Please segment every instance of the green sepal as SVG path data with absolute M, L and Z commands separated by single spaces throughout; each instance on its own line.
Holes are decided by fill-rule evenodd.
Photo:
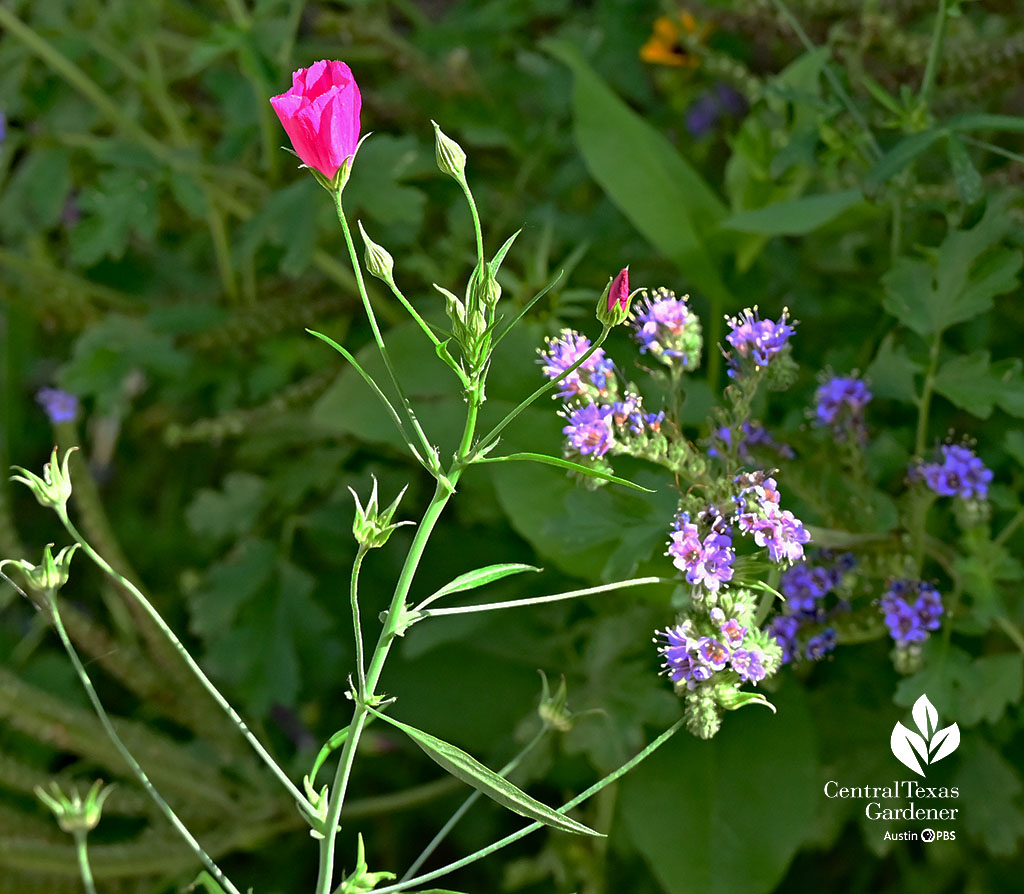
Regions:
M 533 799 L 516 786 L 455 746 L 370 708 L 371 713 L 407 734 L 428 756 L 449 773 L 513 812 L 565 832 L 601 837 L 605 836 Z
M 206 870 L 202 870 L 189 887 L 184 890 L 195 892 L 201 885 L 207 894 L 227 894 L 224 890 L 214 878 Z
M 526 452 L 521 452 L 497 457 L 477 457 L 474 462 L 530 461 L 550 465 L 569 470 L 588 476 L 653 494 L 655 491 L 614 475 L 562 458 L 541 454 Z
M 510 236 L 494 256 L 491 262 L 491 274 L 495 276 L 498 272 L 506 254 L 522 231 L 521 228 Z
M 736 710 L 751 704 L 762 705 L 770 709 L 773 713 L 777 713 L 774 705 L 765 698 L 761 693 L 737 689 L 726 695 L 719 696 L 718 701 L 722 708 L 729 710 Z

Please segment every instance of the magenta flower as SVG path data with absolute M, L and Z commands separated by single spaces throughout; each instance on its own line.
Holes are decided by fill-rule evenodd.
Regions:
M 608 310 L 611 314 L 617 308 L 624 312 L 628 310 L 630 292 L 629 285 L 628 265 L 618 273 L 613 280 L 610 289 L 608 297 Z
M 318 61 L 306 69 L 300 69 L 293 74 L 293 87 L 284 94 L 272 97 L 270 101 L 302 162 L 332 181 L 345 160 L 354 155 L 359 141 L 361 94 L 348 66 L 341 61 Z

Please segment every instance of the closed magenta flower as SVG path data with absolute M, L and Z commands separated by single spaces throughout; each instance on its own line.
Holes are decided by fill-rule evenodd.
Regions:
M 602 325 L 610 327 L 621 325 L 628 317 L 630 301 L 635 293 L 640 290 L 630 291 L 629 278 L 629 270 L 628 266 L 619 271 L 610 281 L 598 302 L 596 313 L 597 319 Z
M 339 186 L 336 176 L 346 160 L 354 156 L 359 142 L 361 95 L 349 67 L 344 62 L 323 60 L 294 73 L 292 89 L 283 94 L 272 97 L 270 101 L 292 143 L 295 152 L 306 166 L 321 174 L 330 185 Z

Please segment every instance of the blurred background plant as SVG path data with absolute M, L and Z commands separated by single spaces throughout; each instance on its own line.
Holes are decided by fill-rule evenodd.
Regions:
M 1024 612 L 1019 590 L 1024 446 L 1020 292 L 1024 29 L 1015 3 L 819 0 L 661 4 L 650 2 L 175 2 L 26 0 L 0 5 L 0 253 L 3 461 L 37 468 L 55 443 L 80 443 L 74 507 L 89 538 L 124 575 L 145 582 L 164 615 L 197 646 L 204 665 L 299 777 L 337 725 L 350 666 L 345 582 L 353 555 L 349 487 L 376 475 L 385 494 L 413 481 L 404 505 L 421 508 L 430 494 L 352 372 L 309 343 L 308 325 L 356 347 L 369 339 L 331 210 L 310 177 L 299 176 L 268 102 L 297 67 L 323 57 L 345 59 L 363 86 L 365 143 L 345 195 L 350 214 L 399 259 L 405 292 L 430 319 L 444 319 L 432 282 L 459 282 L 472 263 L 469 214 L 434 166 L 431 117 L 466 148 L 489 243 L 525 227 L 500 274 L 506 302 L 519 305 L 563 269 L 565 275 L 503 346 L 489 397 L 497 410 L 540 382 L 535 346 L 567 324 L 586 330 L 597 292 L 628 261 L 634 283 L 689 291 L 705 323 L 707 385 L 693 383 L 680 414 L 694 439 L 726 377 L 718 353 L 724 315 L 756 302 L 773 318 L 787 304 L 800 322 L 793 353 L 803 372 L 790 392 L 763 397 L 753 412 L 797 453 L 784 470 L 795 513 L 840 548 L 902 535 L 916 504 L 896 503 L 913 459 L 933 460 L 948 431 L 970 435 L 993 476 L 987 502 L 931 516 L 918 570 L 956 600 L 917 674 L 900 679 L 883 638 L 850 647 L 780 674 L 779 713 L 740 711 L 711 743 L 677 739 L 587 811 L 583 821 L 616 831 L 609 846 L 550 836 L 513 847 L 502 873 L 486 862 L 451 880 L 454 888 L 535 892 L 851 889 L 1009 890 L 1020 875 L 1024 816 L 1018 767 Z M 469 615 L 409 635 L 384 683 L 413 721 L 499 764 L 536 728 L 537 669 L 567 676 L 572 709 L 594 708 L 520 771 L 560 791 L 611 767 L 679 714 L 649 638 L 671 610 L 668 586 L 643 603 L 630 593 L 500 617 Z M 49 780 L 118 779 L 89 847 L 101 891 L 176 891 L 196 870 L 133 784 L 90 713 L 44 619 L 4 585 L 0 701 L 0 891 L 78 891 L 74 850 L 31 793 Z M 65 621 L 138 756 L 214 856 L 259 874 L 267 891 L 309 890 L 293 867 L 311 865 L 302 824 L 118 591 L 85 575 L 63 591 Z M 670 574 L 664 550 L 673 496 L 580 491 L 556 470 L 469 475 L 427 558 L 422 586 L 439 585 L 465 570 L 464 559 L 544 563 L 571 587 L 635 573 Z M 871 783 L 893 778 L 888 732 L 922 690 L 965 732 L 961 750 L 935 773 L 961 789 L 958 841 L 923 852 L 885 842 L 852 804 L 821 797 L 825 778 Z M 373 730 L 343 835 L 350 853 L 362 828 L 376 866 L 406 865 L 456 802 L 457 789 L 385 731 Z M 807 424 L 822 369 L 864 372 L 873 395 L 857 488 L 829 429 Z M 458 392 L 424 360 L 413 328 L 379 288 L 374 295 L 394 356 L 438 432 L 458 413 Z M 0 488 L 0 554 L 33 558 L 53 531 L 27 493 Z M 505 433 L 511 447 L 557 452 L 560 425 L 538 407 Z M 399 529 L 364 575 L 365 605 L 383 607 L 405 532 Z M 436 857 L 484 844 L 509 820 L 484 809 Z M 505 594 L 535 595 L 518 577 Z

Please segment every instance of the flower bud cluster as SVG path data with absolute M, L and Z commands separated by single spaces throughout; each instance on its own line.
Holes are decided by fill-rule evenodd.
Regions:
M 747 421 L 742 423 L 735 450 L 737 459 L 744 465 L 753 462 L 753 450 L 769 451 L 784 459 L 795 459 L 795 452 L 790 445 L 776 441 L 769 431 L 760 423 L 755 421 Z M 718 427 L 708 441 L 707 454 L 714 458 L 727 458 L 731 451 L 734 438 L 732 430 L 728 425 Z
M 840 599 L 830 608 L 826 609 L 826 597 L 840 589 L 844 576 L 855 564 L 854 556 L 848 553 L 835 557 L 827 550 L 817 553 L 814 564 L 807 562 L 795 565 L 782 574 L 780 589 L 786 600 L 782 612 L 771 621 L 767 629 L 782 649 L 782 663 L 819 660 L 834 649 L 836 644 L 836 631 L 829 623 L 836 615 L 850 610 L 848 603 Z
M 738 691 L 741 685 L 748 682 L 755 684 L 775 673 L 781 663 L 781 651 L 774 639 L 754 625 L 756 598 L 749 590 L 737 589 L 729 594 L 709 612 L 693 611 L 680 618 L 675 626 L 656 633 L 655 641 L 663 661 L 662 672 L 672 680 L 676 692 L 686 700 L 687 727 L 701 738 L 711 738 L 719 727 L 723 711 L 761 700 L 759 696 Z

